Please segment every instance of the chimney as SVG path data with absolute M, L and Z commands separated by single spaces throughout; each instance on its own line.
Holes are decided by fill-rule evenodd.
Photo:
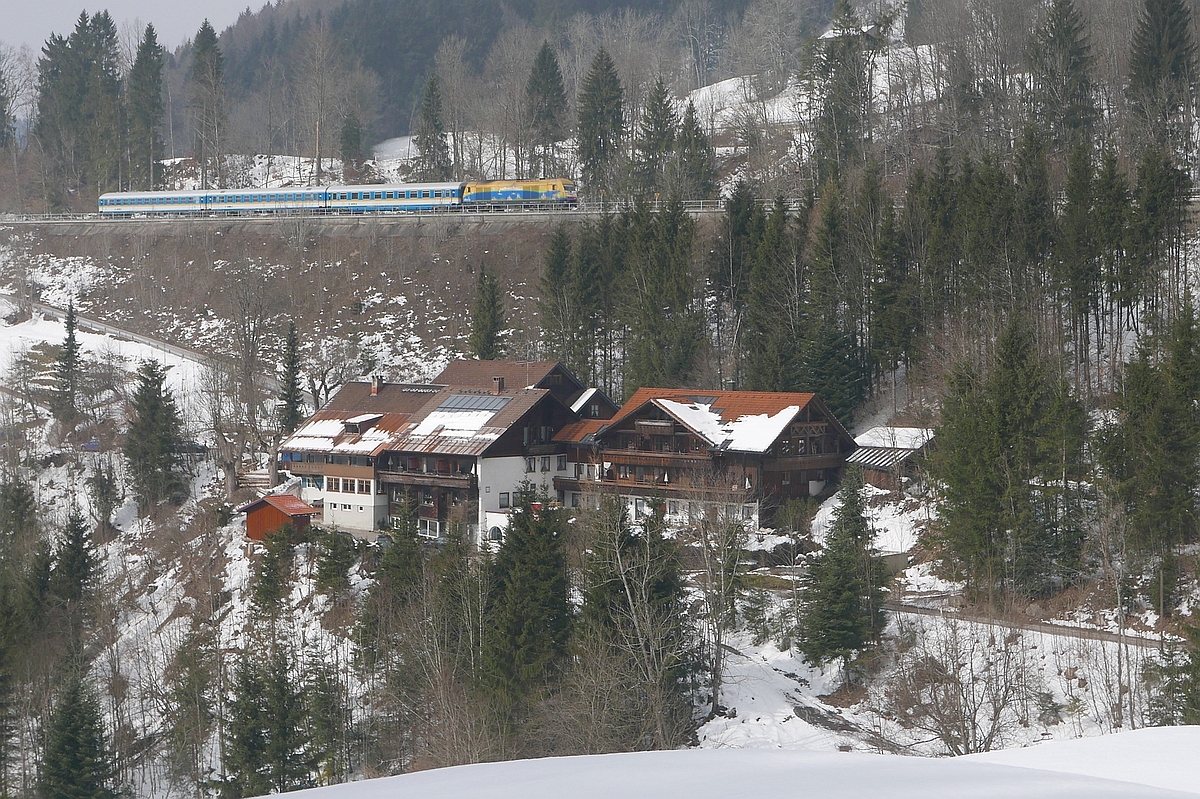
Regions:
M 505 383 L 503 376 L 493 376 L 494 389 L 494 393 L 498 395 L 504 391 Z
M 371 381 L 371 388 L 370 392 L 371 396 L 377 396 L 384 382 L 382 375 L 373 375 Z

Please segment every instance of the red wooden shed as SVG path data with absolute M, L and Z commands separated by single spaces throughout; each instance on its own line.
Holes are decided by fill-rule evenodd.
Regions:
M 300 531 L 308 528 L 312 516 L 321 512 L 297 497 L 289 494 L 267 495 L 238 508 L 238 512 L 244 512 L 247 516 L 247 537 L 254 540 L 265 540 L 268 535 L 278 530 L 289 521 Z

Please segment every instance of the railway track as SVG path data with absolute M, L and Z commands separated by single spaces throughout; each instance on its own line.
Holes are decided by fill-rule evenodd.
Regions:
M 211 214 L 132 215 L 128 217 L 114 218 L 95 213 L 75 214 L 0 214 L 0 227 L 7 225 L 32 225 L 85 223 L 118 227 L 132 222 L 169 224 L 173 223 L 216 224 L 238 221 L 271 223 L 303 220 L 326 221 L 384 222 L 477 219 L 493 219 L 507 221 L 543 220 L 548 217 L 556 219 L 588 219 L 607 213 L 614 214 L 630 209 L 631 204 L 581 204 L 574 208 L 565 208 L 560 205 L 535 205 L 503 210 L 488 210 L 466 206 L 431 211 L 409 212 L 349 213 L 321 211 L 294 211 L 263 213 L 254 212 Z M 694 216 L 723 213 L 723 203 L 719 200 L 690 200 L 683 202 L 684 211 Z M 648 206 L 654 210 L 666 207 L 666 202 L 655 202 Z M 788 201 L 790 206 L 800 202 Z

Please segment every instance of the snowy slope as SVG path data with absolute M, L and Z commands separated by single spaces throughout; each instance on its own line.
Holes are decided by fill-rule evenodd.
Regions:
M 1200 727 L 1168 727 L 1164 728 L 1147 728 L 1094 738 L 1074 741 L 1052 741 L 1028 747 L 969 756 L 971 761 L 1056 771 L 1130 782 L 1181 791 L 1200 793 L 1200 768 L 1197 764 L 1196 748 L 1200 741 Z
M 581 799 L 618 797 L 633 799 L 685 796 L 689 799 L 723 799 L 753 791 L 753 795 L 846 799 L 884 795 L 892 799 L 1056 799 L 1118 797 L 1129 799 L 1197 796 L 1195 792 L 1174 791 L 1146 783 L 1119 782 L 1079 773 L 1031 769 L 966 759 L 925 759 L 851 753 L 780 752 L 755 750 L 690 750 L 534 760 L 464 766 L 298 792 L 295 796 L 316 799 L 383 799 L 387 797 L 454 797 L 458 799 Z M 1134 760 L 1163 748 L 1169 752 L 1171 777 L 1177 784 L 1200 786 L 1200 770 L 1193 755 L 1200 744 L 1200 729 L 1190 728 L 1180 735 L 1167 738 L 1133 735 L 1119 736 L 1120 756 Z

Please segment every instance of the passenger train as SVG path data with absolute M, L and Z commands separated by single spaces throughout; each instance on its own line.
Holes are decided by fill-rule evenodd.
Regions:
M 538 207 L 575 208 L 578 204 L 577 188 L 573 181 L 565 179 L 540 180 L 393 184 L 296 188 L 207 190 L 201 191 L 118 192 L 102 194 L 99 200 L 99 212 L 104 216 L 123 217 L 138 215 L 267 215 L 276 213 L 353 214 L 384 212 L 418 212 L 448 210 L 483 211 Z

